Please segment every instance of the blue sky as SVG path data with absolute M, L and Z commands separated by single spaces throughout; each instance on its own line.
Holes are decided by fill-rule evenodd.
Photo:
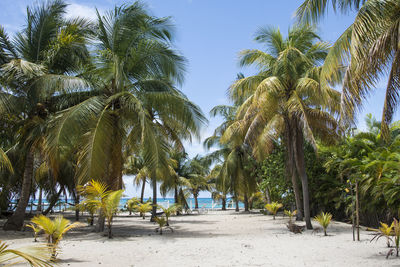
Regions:
M 241 69 L 237 63 L 238 52 L 244 49 L 255 48 L 262 48 L 253 42 L 254 32 L 261 26 L 278 26 L 285 35 L 289 26 L 294 23 L 293 14 L 302 1 L 294 0 L 278 1 L 266 0 L 148 0 L 144 1 L 153 14 L 160 17 L 171 16 L 176 26 L 176 47 L 188 60 L 188 72 L 182 90 L 190 99 L 200 106 L 206 115 L 214 105 L 228 104 L 226 93 L 228 87 L 235 78 L 238 72 L 242 72 L 248 75 L 253 72 L 248 69 Z M 12 33 L 19 30 L 23 25 L 25 21 L 26 6 L 36 2 L 24 0 L 0 0 L 0 24 L 4 26 L 8 32 Z M 324 40 L 332 43 L 351 23 L 354 18 L 354 14 L 344 15 L 329 14 L 318 26 L 320 36 Z M 102 12 L 111 8 L 116 4 L 129 3 L 133 1 L 122 1 L 100 0 L 95 1 L 83 0 L 69 0 L 68 16 L 83 16 L 95 19 L 94 6 Z M 375 91 L 365 103 L 363 111 L 359 115 L 359 127 L 363 129 L 365 113 L 371 113 L 379 119 L 383 108 L 385 80 L 381 80 Z M 204 152 L 201 143 L 196 142 L 187 146 L 187 150 L 191 156 Z M 215 126 L 219 124 L 220 119 L 211 119 L 209 125 L 202 130 L 203 138 L 211 135 Z M 135 194 L 131 184 L 131 178 L 126 178 L 127 195 Z M 201 195 L 207 197 L 209 193 Z M 150 195 L 150 190 L 145 193 Z

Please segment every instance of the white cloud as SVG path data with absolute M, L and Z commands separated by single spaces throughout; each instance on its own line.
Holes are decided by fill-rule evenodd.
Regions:
M 92 7 L 75 3 L 71 3 L 67 8 L 67 12 L 66 17 L 68 18 L 81 17 L 86 18 L 91 20 L 95 20 L 97 19 L 96 10 L 94 6 Z

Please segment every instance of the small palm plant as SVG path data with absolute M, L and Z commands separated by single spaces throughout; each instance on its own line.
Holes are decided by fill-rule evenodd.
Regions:
M 0 241 L 0 266 L 9 266 L 14 265 L 20 262 L 12 262 L 16 259 L 20 258 L 24 260 L 32 266 L 39 267 L 49 267 L 53 266 L 49 259 L 48 251 L 46 246 L 31 247 L 18 249 L 9 249 L 9 245 L 3 241 Z
M 72 223 L 68 220 L 60 216 L 59 216 L 52 220 L 44 215 L 40 215 L 35 217 L 30 221 L 33 223 L 39 228 L 43 230 L 47 237 L 47 241 L 50 245 L 51 253 L 51 260 L 53 261 L 56 259 L 58 246 L 59 243 L 62 239 L 64 235 L 70 230 L 74 228 L 80 227 L 83 225 L 78 222 Z
M 380 222 L 380 224 L 381 226 L 376 230 L 377 232 L 373 238 L 372 237 L 371 242 L 376 239 L 377 240 L 381 238 L 382 237 L 386 237 L 387 247 L 391 247 L 391 242 L 393 241 L 391 238 L 392 232 L 394 227 L 395 227 L 394 222 L 389 226 L 388 224 Z
M 297 215 L 297 210 L 292 211 L 288 210 L 284 210 L 284 214 L 288 216 L 289 218 L 289 223 L 292 223 L 292 218 Z
M 146 213 L 151 211 L 152 209 L 152 203 L 141 203 L 143 204 L 139 204 L 135 206 L 135 209 L 139 212 L 141 217 L 144 219 L 145 219 L 145 215 Z
M 139 204 L 140 202 L 140 200 L 138 198 L 134 197 L 130 199 L 126 202 L 126 205 L 128 212 L 129 210 L 129 215 L 132 215 L 132 213 L 135 209 L 135 206 Z
M 155 231 L 160 233 L 161 236 L 163 232 L 163 228 L 170 229 L 172 233 L 173 231 L 173 229 L 169 226 L 167 226 L 167 221 L 165 217 L 154 217 L 155 222 L 160 226 L 154 230 L 157 230 Z
M 35 224 L 29 223 L 31 224 L 27 224 L 26 226 L 32 229 L 34 233 L 34 242 L 37 242 L 37 238 L 39 234 L 42 230 L 41 228 L 35 226 Z
M 169 226 L 169 218 L 172 214 L 176 213 L 179 209 L 179 205 L 173 205 L 167 208 L 162 207 L 164 206 L 158 206 L 163 210 L 166 220 L 166 226 Z
M 108 237 L 111 238 L 112 236 L 112 231 L 111 229 L 112 225 L 112 221 L 115 213 L 117 213 L 119 204 L 124 190 L 119 190 L 115 191 L 109 190 L 106 184 L 92 180 L 90 183 L 85 186 L 80 188 L 80 194 L 86 198 L 79 204 L 88 207 L 92 210 L 100 211 L 101 215 L 107 219 Z
M 123 193 L 123 190 L 116 190 L 118 191 L 113 191 L 107 195 L 101 207 L 103 211 L 103 213 L 107 220 L 108 236 L 108 238 L 112 238 L 112 223 L 114 215 L 115 214 L 117 213 L 119 204 Z
M 280 203 L 276 202 L 271 202 L 273 203 L 267 204 L 266 203 L 265 207 L 273 216 L 274 221 L 276 216 L 276 215 L 279 209 L 283 207 L 284 206 Z
M 324 236 L 327 236 L 327 228 L 329 225 L 332 219 L 332 213 L 331 215 L 328 211 L 327 213 L 321 212 L 322 213 L 318 215 L 313 218 L 320 224 L 324 231 Z

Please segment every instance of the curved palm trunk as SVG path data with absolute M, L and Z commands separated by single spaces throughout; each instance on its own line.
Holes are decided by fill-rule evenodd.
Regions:
M 308 178 L 306 173 L 304 155 L 303 136 L 301 131 L 300 128 L 295 137 L 295 143 L 296 145 L 294 146 L 295 152 L 295 157 L 296 167 L 301 180 L 302 186 L 303 195 L 304 215 L 305 220 L 307 229 L 313 229 L 311 222 L 310 214 L 309 193 L 308 182 Z
M 18 202 L 16 210 L 12 216 L 8 219 L 3 228 L 5 230 L 19 230 L 23 227 L 26 209 L 29 201 L 31 189 L 33 174 L 34 155 L 32 151 L 28 151 L 25 162 L 25 165 L 23 177 L 22 187 L 19 201 Z
M 58 192 L 51 200 L 49 204 L 49 206 L 43 213 L 43 215 L 47 215 L 53 208 L 56 204 L 63 190 L 63 188 L 61 187 Z
M 156 217 L 157 207 L 157 181 L 155 177 L 153 176 L 152 180 L 153 194 L 152 205 L 153 203 L 152 209 L 152 213 L 150 221 L 152 222 L 154 221 L 154 217 Z

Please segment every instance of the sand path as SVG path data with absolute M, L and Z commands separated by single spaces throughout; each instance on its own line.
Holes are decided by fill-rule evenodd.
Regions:
M 242 213 L 214 211 L 206 214 L 172 217 L 171 224 L 175 230 L 174 234 L 167 231 L 161 236 L 154 232 L 156 225 L 138 217 L 131 217 L 124 215 L 115 218 L 114 229 L 114 238 L 110 240 L 92 232 L 90 227 L 85 227 L 68 234 L 61 244 L 60 266 L 197 266 L 400 266 L 400 258 L 393 258 L 386 260 L 384 255 L 387 251 L 384 238 L 370 244 L 371 234 L 363 231 L 361 235 L 361 242 L 352 242 L 351 226 L 343 223 L 333 222 L 328 230 L 330 236 L 324 237 L 322 233 L 314 233 L 310 231 L 296 235 L 287 231 L 285 224 L 288 219 L 280 217 L 273 221 L 271 216 L 267 216 L 257 213 L 248 214 Z M 0 231 L 0 239 L 7 241 L 15 247 L 33 244 L 30 232 L 8 232 Z

